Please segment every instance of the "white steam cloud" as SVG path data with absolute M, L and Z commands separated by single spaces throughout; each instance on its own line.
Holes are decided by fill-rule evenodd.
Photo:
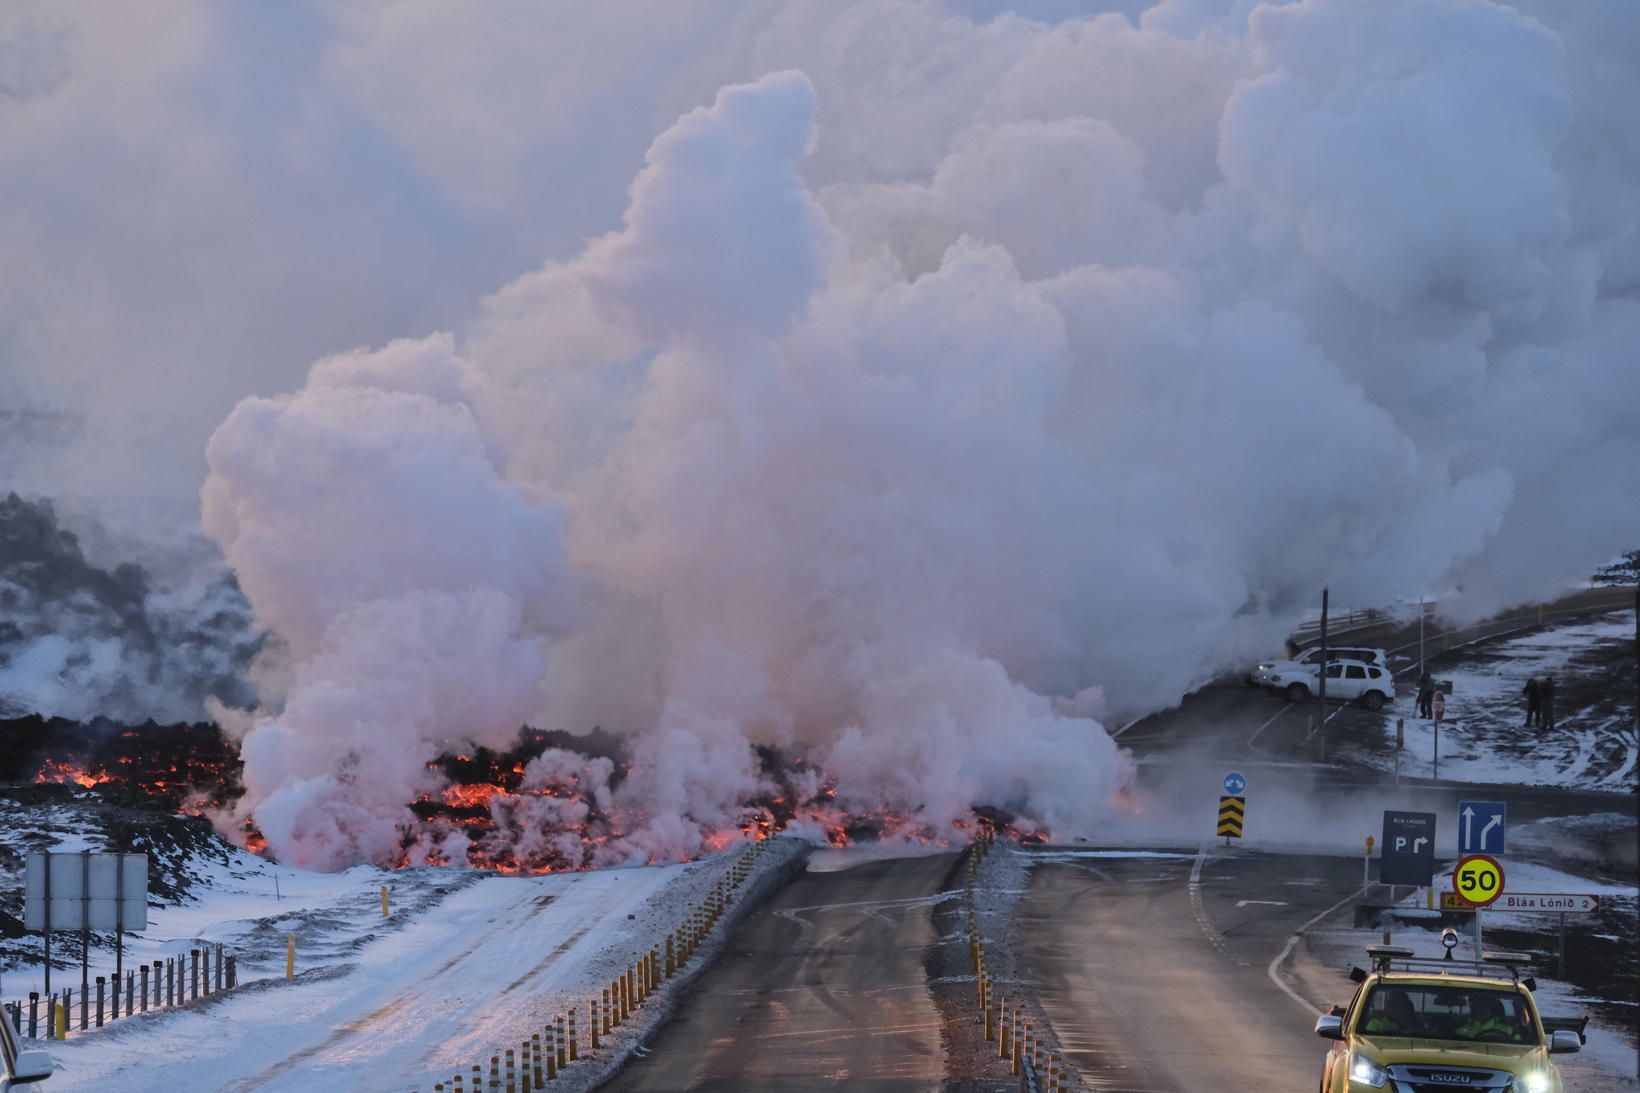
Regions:
M 911 813 L 937 831 L 989 803 L 1064 833 L 1094 830 L 1130 768 L 1100 723 L 1162 706 L 1237 657 L 1276 642 L 1324 583 L 1350 603 L 1457 587 L 1473 612 L 1544 593 L 1635 543 L 1640 482 L 1640 96 L 1640 8 L 1618 4 L 1307 0 L 1289 5 L 1166 0 L 1133 19 L 1048 1 L 993 15 L 929 0 L 676 7 L 651 20 L 624 9 L 469 19 L 436 4 L 407 0 L 338 17 L 315 104 L 349 104 L 305 136 L 365 125 L 481 236 L 497 217 L 554 260 L 505 284 L 458 331 L 321 361 L 295 396 L 242 402 L 210 442 L 205 520 L 282 649 L 285 677 L 246 736 L 247 810 L 280 853 L 323 864 L 393 855 L 438 750 L 506 739 L 522 722 L 582 732 L 597 723 L 631 738 L 632 769 L 576 771 L 626 823 L 621 854 L 687 855 L 767 787 L 752 746 L 773 743 L 835 777 L 840 805 Z M 429 319 L 382 304 L 346 346 L 429 329 Z M 443 285 L 453 263 L 405 264 L 404 283 Z M 260 390 L 291 389 L 296 378 L 269 367 Z M 318 222 L 346 234 L 350 220 L 328 204 Z M 560 802 L 536 828 L 577 822 Z M 392 281 L 357 247 L 346 261 Z M 440 326 L 460 313 L 432 288 Z M 471 263 L 503 284 L 506 261 Z M 569 777 L 556 754 L 539 778 Z

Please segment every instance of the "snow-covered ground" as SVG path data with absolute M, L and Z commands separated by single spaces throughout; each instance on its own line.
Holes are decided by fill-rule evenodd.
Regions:
M 127 966 L 184 951 L 201 941 L 222 943 L 238 955 L 241 989 L 179 1009 L 139 1015 L 48 1045 L 58 1065 L 48 1089 L 197 1090 L 426 1090 L 521 1042 L 570 1007 L 586 1018 L 586 1002 L 685 919 L 730 868 L 735 852 L 691 864 L 529 877 L 440 869 L 386 871 L 365 867 L 327 875 L 278 866 L 232 850 L 220 858 L 195 856 L 190 897 L 173 905 L 151 907 L 149 929 L 127 938 Z M 8 1000 L 39 988 L 39 966 L 9 969 L 3 987 Z M 297 937 L 297 977 L 284 980 L 285 937 Z M 112 954 L 93 953 L 93 975 L 112 972 Z M 57 969 L 53 986 L 78 985 L 79 975 Z M 390 916 L 381 916 L 380 885 L 390 888 Z M 775 863 L 795 850 L 784 844 L 762 858 Z M 65 832 L 54 847 L 67 850 L 75 840 Z M 590 1071 L 565 1088 L 590 1085 Z M 635 1023 L 621 1032 L 629 1040 L 639 1033 Z
M 1633 785 L 1640 748 L 1634 728 L 1632 653 L 1635 625 L 1633 610 L 1587 622 L 1552 628 L 1489 644 L 1457 660 L 1440 664 L 1432 674 L 1453 684 L 1439 736 L 1439 778 L 1449 781 L 1543 785 L 1624 790 Z M 1349 749 L 1351 758 L 1383 771 L 1395 770 L 1395 722 L 1405 719 L 1405 747 L 1399 758 L 1403 776 L 1435 777 L 1435 724 L 1417 717 L 1415 687 L 1403 686 L 1399 698 L 1378 717 L 1361 717 L 1362 731 L 1372 734 Z M 1557 684 L 1557 726 L 1551 730 L 1525 727 L 1523 689 L 1527 680 L 1553 674 Z
M 1531 971 L 1537 982 L 1535 994 L 1541 1011 L 1548 1016 L 1589 1016 L 1588 1042 L 1580 1053 L 1555 1058 L 1566 1079 L 1567 1093 L 1611 1093 L 1640 1090 L 1640 1055 L 1636 1051 L 1632 973 L 1617 971 L 1608 987 L 1580 986 L 1554 978 L 1557 915 L 1486 911 L 1482 917 L 1483 947 L 1526 950 L 1537 959 Z M 1505 861 L 1508 888 L 1518 892 L 1592 894 L 1602 899 L 1599 919 L 1570 916 L 1569 947 L 1604 944 L 1633 953 L 1637 889 L 1530 863 Z M 1350 965 L 1366 966 L 1365 946 L 1384 942 L 1381 929 L 1350 927 L 1345 910 L 1305 934 L 1312 966 L 1300 973 L 1307 983 L 1319 984 Z M 1401 924 L 1392 928 L 1391 941 L 1427 956 L 1441 955 L 1440 931 L 1443 920 L 1438 912 L 1425 911 L 1421 890 L 1399 901 Z M 1462 929 L 1456 955 L 1459 959 L 1476 959 L 1472 933 Z M 1437 892 L 1451 889 L 1451 862 L 1433 884 Z M 1614 923 L 1621 934 L 1602 933 Z

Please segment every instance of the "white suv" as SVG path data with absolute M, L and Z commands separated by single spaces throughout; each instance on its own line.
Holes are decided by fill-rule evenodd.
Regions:
M 0 1007 L 0 1093 L 4 1093 L 24 1085 L 39 1082 L 49 1077 L 52 1071 L 52 1058 L 48 1052 L 38 1050 L 24 1051 L 20 1049 L 11 1022 L 11 1014 Z
M 1360 701 L 1365 708 L 1376 712 L 1394 697 L 1395 687 L 1392 675 L 1386 666 L 1357 659 L 1330 659 L 1327 666 L 1327 694 L 1342 701 Z M 1295 662 L 1292 666 L 1273 670 L 1263 685 L 1282 694 L 1291 702 L 1302 702 L 1319 689 L 1319 676 L 1314 666 Z
M 1248 682 L 1253 685 L 1270 687 L 1275 686 L 1275 676 L 1297 668 L 1313 674 L 1321 663 L 1322 651 L 1319 645 L 1306 650 L 1293 659 L 1262 662 L 1249 674 Z M 1355 660 L 1388 669 L 1388 653 L 1381 648 L 1353 646 L 1329 646 L 1327 650 L 1327 660 Z

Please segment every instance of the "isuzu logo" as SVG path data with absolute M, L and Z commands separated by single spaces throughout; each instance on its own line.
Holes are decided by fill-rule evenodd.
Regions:
M 1429 1075 L 1427 1080 L 1433 1083 L 1442 1084 L 1469 1084 L 1473 1081 L 1471 1075 L 1454 1073 L 1446 1074 L 1436 1073 Z

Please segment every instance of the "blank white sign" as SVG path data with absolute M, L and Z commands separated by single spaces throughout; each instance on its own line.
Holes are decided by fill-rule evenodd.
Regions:
M 146 854 L 70 853 L 29 852 L 25 878 L 24 929 L 37 931 L 49 928 L 54 931 L 75 931 L 87 928 L 94 931 L 139 930 L 147 928 L 147 898 L 148 862 Z M 48 919 L 46 901 L 48 867 L 50 899 Z

